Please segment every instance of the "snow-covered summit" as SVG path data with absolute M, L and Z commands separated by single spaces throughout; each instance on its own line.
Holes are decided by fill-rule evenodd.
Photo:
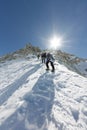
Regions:
M 3 63 L 0 63 L 0 73 L 1 71 L 0 78 L 0 130 L 87 130 L 87 78 L 84 77 L 70 70 L 62 64 L 61 65 L 57 59 L 56 59 L 55 63 L 55 67 L 56 69 L 55 73 L 50 72 L 46 72 L 45 67 L 46 69 L 45 64 L 41 64 L 41 59 L 38 60 L 37 57 L 29 56 L 26 59 L 25 57 L 7 61 Z

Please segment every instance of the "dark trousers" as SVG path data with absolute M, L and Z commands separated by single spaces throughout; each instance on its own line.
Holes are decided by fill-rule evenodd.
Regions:
M 48 60 L 46 63 L 46 66 L 48 70 L 49 68 L 49 62 L 51 64 L 52 70 L 55 70 L 53 62 Z

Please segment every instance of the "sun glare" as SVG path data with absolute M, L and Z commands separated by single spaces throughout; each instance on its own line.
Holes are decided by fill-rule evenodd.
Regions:
M 62 45 L 62 38 L 55 36 L 51 39 L 50 40 L 50 48 L 55 49 L 57 49 L 61 47 Z

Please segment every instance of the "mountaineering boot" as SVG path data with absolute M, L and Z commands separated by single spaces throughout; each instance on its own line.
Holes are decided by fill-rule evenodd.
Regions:
M 48 68 L 45 70 L 48 71 L 50 69 Z
M 52 69 L 51 72 L 55 72 L 55 69 Z

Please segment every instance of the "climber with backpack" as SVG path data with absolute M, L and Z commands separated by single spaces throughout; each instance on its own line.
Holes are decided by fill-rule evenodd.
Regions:
M 52 70 L 50 71 L 54 72 L 55 71 L 54 62 L 55 60 L 52 54 L 48 53 L 46 55 L 46 70 L 49 70 L 49 62 L 52 68 Z
M 45 63 L 46 57 L 46 52 L 45 52 L 41 54 L 42 63 Z

